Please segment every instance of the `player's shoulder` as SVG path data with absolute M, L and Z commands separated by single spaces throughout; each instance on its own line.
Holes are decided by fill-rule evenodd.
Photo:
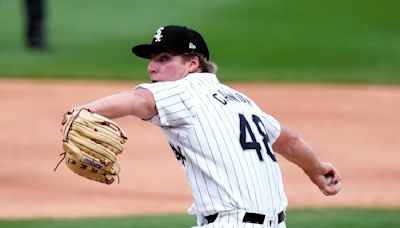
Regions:
M 208 73 L 202 72 L 198 72 L 200 73 L 191 73 L 181 80 L 183 84 L 187 84 L 199 86 L 207 86 L 220 83 L 215 74 Z
M 179 80 L 171 81 L 167 81 L 152 83 L 143 83 L 136 86 L 136 88 L 144 88 L 150 90 L 153 94 L 160 93 L 181 94 L 186 92 L 189 90 L 200 90 L 205 87 L 209 87 L 216 84 L 220 84 L 216 76 L 216 75 L 208 73 L 192 73 L 187 76 Z
M 181 91 L 182 89 L 181 83 L 178 83 L 178 81 L 164 81 L 166 82 L 147 83 L 143 83 L 136 86 L 136 88 L 144 88 L 150 90 L 153 94 L 163 92 L 172 92 Z

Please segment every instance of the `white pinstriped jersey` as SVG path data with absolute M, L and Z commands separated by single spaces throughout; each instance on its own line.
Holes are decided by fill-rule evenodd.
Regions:
M 195 73 L 177 81 L 142 84 L 137 87 L 148 88 L 154 95 L 158 114 L 150 121 L 162 128 L 176 156 L 185 171 L 195 201 L 194 205 L 195 213 L 204 216 L 210 215 L 221 211 L 242 210 L 267 214 L 275 214 L 286 209 L 287 201 L 284 191 L 280 169 L 272 150 L 271 146 L 280 134 L 280 125 L 274 118 L 260 110 L 257 105 L 246 96 L 220 83 L 214 74 L 204 73 Z

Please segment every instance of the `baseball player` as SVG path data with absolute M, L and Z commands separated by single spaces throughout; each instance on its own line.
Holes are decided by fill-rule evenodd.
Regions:
M 149 60 L 147 70 L 153 83 L 144 83 L 131 90 L 105 97 L 77 108 L 87 108 L 94 112 L 110 118 L 115 118 L 132 115 L 152 123 L 160 127 L 168 140 L 172 150 L 187 176 L 194 203 L 189 212 L 197 215 L 197 227 L 285 227 L 285 210 L 288 203 L 285 195 L 280 168 L 274 153 L 278 153 L 304 170 L 314 184 L 326 195 L 334 195 L 340 191 L 325 180 L 328 174 L 333 184 L 340 182 L 340 175 L 332 164 L 320 161 L 309 145 L 297 134 L 260 109 L 255 102 L 245 95 L 219 82 L 215 74 L 217 66 L 210 61 L 209 50 L 203 38 L 198 32 L 183 26 L 169 25 L 157 29 L 151 43 L 134 46 L 131 51 L 136 55 Z

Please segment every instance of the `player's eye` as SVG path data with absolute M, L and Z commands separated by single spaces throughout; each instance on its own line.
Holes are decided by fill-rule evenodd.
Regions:
M 158 62 L 162 62 L 161 63 L 169 61 L 171 58 L 170 56 L 166 54 L 163 54 L 161 55 L 157 58 Z

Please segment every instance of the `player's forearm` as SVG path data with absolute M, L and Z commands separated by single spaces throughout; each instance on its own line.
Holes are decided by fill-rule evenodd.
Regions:
M 125 95 L 124 93 L 121 93 L 117 94 L 101 98 L 84 105 L 77 107 L 76 108 L 76 109 L 85 108 L 92 110 L 91 111 L 109 118 L 116 118 L 121 117 L 127 115 L 127 109 L 123 103 Z
M 290 161 L 297 165 L 304 170 L 304 172 L 310 176 L 310 177 L 314 175 L 320 174 L 323 172 L 322 165 L 320 161 L 309 144 L 296 133 L 289 129 L 283 127 L 281 134 L 277 142 L 273 146 L 275 151 L 283 156 Z
M 116 118 L 123 117 L 128 115 L 132 115 L 144 119 L 149 117 L 152 113 L 148 110 L 151 109 L 144 98 L 139 94 L 132 90 L 101 98 L 90 103 L 83 105 L 77 108 L 87 108 L 94 112 L 109 118 Z
M 322 173 L 322 169 L 320 160 L 317 157 L 312 149 L 302 138 L 298 138 L 286 151 L 286 153 L 282 155 L 290 161 L 302 168 L 304 172 L 310 176 L 314 176 L 313 175 Z

